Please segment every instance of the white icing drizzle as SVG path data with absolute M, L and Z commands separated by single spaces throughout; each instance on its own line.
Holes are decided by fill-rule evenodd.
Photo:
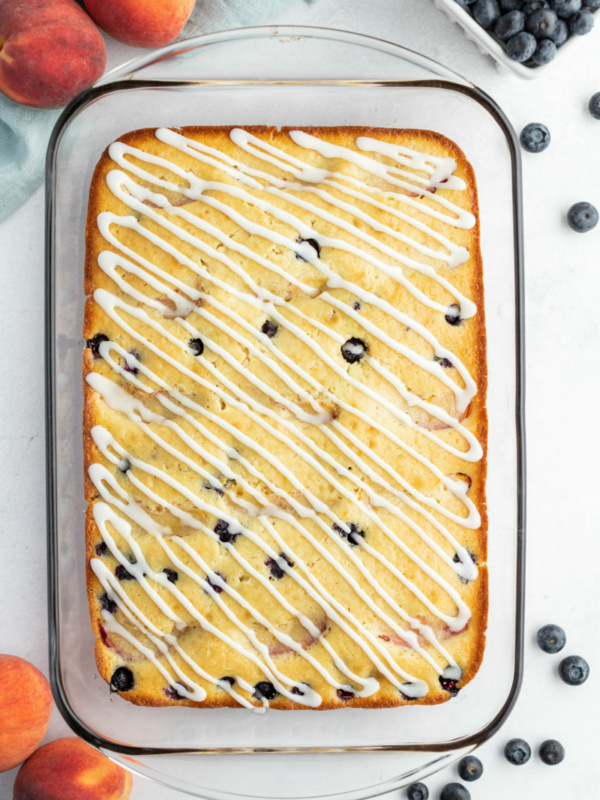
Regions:
M 230 269 L 248 289 L 240 291 L 132 217 L 103 212 L 97 217 L 100 233 L 119 253 L 103 251 L 97 264 L 136 305 L 100 288 L 93 299 L 122 330 L 166 363 L 246 416 L 296 455 L 348 501 L 454 601 L 456 614 L 443 613 L 420 588 L 365 539 L 354 549 L 332 527 L 351 535 L 353 530 L 260 443 L 176 389 L 115 342 L 100 342 L 99 353 L 120 380 L 153 397 L 165 410 L 165 417 L 152 411 L 121 385 L 95 371 L 86 380 L 111 408 L 125 415 L 143 434 L 222 493 L 223 484 L 203 463 L 240 485 L 255 503 L 228 493 L 228 499 L 261 525 L 282 553 L 222 508 L 208 503 L 168 473 L 135 457 L 104 426 L 94 426 L 91 436 L 105 459 L 126 472 L 135 489 L 195 530 L 218 540 L 212 529 L 156 492 L 137 476 L 147 474 L 168 485 L 198 509 L 228 523 L 230 532 L 243 533 L 318 604 L 325 616 L 357 644 L 377 671 L 408 698 L 424 697 L 428 684 L 403 670 L 384 644 L 329 592 L 271 522 L 280 519 L 300 533 L 390 630 L 424 659 L 443 678 L 458 681 L 463 673 L 430 626 L 406 613 L 362 560 L 365 552 L 410 591 L 449 631 L 461 632 L 472 614 L 458 591 L 403 541 L 381 516 L 379 508 L 405 523 L 451 571 L 468 581 L 479 574 L 467 551 L 432 512 L 473 530 L 482 522 L 465 483 L 443 474 L 434 462 L 359 407 L 362 393 L 387 410 L 395 420 L 465 461 L 478 462 L 484 451 L 471 431 L 443 408 L 416 395 L 376 355 L 365 354 L 362 362 L 380 375 L 410 408 L 417 407 L 459 435 L 469 448 L 464 451 L 414 421 L 409 414 L 342 367 L 312 336 L 315 330 L 339 346 L 345 337 L 255 282 L 234 258 L 190 232 L 190 227 L 212 237 L 239 256 L 254 261 L 309 297 L 316 297 L 356 322 L 374 338 L 439 380 L 452 391 L 458 413 L 466 410 L 478 388 L 463 364 L 418 321 L 328 267 L 306 240 L 349 253 L 398 283 L 422 305 L 443 314 L 449 307 L 429 298 L 404 275 L 404 268 L 426 275 L 458 302 L 462 320 L 474 316 L 477 308 L 428 262 L 454 269 L 469 260 L 469 252 L 422 221 L 425 215 L 454 228 L 472 228 L 476 218 L 437 190 L 465 191 L 454 161 L 367 137 L 358 137 L 356 147 L 391 161 L 393 165 L 300 131 L 289 132 L 294 144 L 329 159 L 341 159 L 387 185 L 385 191 L 352 174 L 318 168 L 243 130 L 232 129 L 230 139 L 244 151 L 290 174 L 297 183 L 254 168 L 220 151 L 167 129 L 156 131 L 159 140 L 219 170 L 235 183 L 203 180 L 168 160 L 119 142 L 110 146 L 109 155 L 121 168 L 158 187 L 212 207 L 249 233 L 295 252 L 327 281 L 319 290 L 160 193 L 139 185 L 120 169 L 106 175 L 110 191 L 134 211 Z M 278 629 L 236 589 L 228 585 L 190 545 L 167 526 L 158 524 L 102 464 L 94 463 L 88 473 L 102 500 L 94 504 L 95 523 L 110 552 L 179 632 L 187 625 L 163 598 L 166 591 L 199 626 L 258 667 L 279 693 L 296 703 L 318 708 L 323 699 L 306 684 L 290 681 L 253 630 L 233 610 L 240 606 L 284 647 L 306 661 L 335 690 L 366 698 L 379 690 L 377 678 L 355 675 L 315 623 L 300 611 L 228 541 L 219 545 L 309 632 L 311 645 L 326 650 L 334 667 L 351 681 L 342 683 L 304 645 Z M 181 647 L 176 634 L 162 632 L 138 608 L 103 561 L 95 557 L 90 564 L 110 599 L 128 621 L 127 629 L 107 610 L 101 611 L 105 632 L 118 634 L 150 661 L 182 698 L 203 702 L 207 691 L 180 669 L 171 654 L 176 652 L 202 680 L 220 687 L 241 705 L 263 712 L 269 704 L 238 674 L 234 685 L 203 670 Z M 111 230 L 112 224 L 133 230 L 209 283 L 271 319 L 357 391 L 356 406 L 330 390 L 243 317 L 218 300 L 162 269 L 126 246 Z M 460 516 L 413 486 L 305 389 L 307 383 L 318 395 L 381 433 L 430 471 L 467 512 Z M 164 573 L 153 573 L 124 516 L 153 536 L 176 569 L 198 585 L 248 642 L 244 647 L 207 618 Z M 399 342 L 330 290 L 342 289 L 414 331 L 433 348 L 433 362 Z M 291 394 L 283 393 L 245 367 L 208 333 L 187 319 L 191 316 L 226 334 L 266 367 Z M 292 495 L 214 433 L 214 425 L 274 467 L 302 498 Z M 299 242 L 247 217 L 214 194 L 235 198 L 292 227 L 304 241 Z M 181 419 L 293 509 L 294 515 L 277 505 L 170 416 Z M 368 250 L 335 235 L 325 236 L 264 196 L 298 207 L 368 246 Z M 350 472 L 301 428 L 316 427 L 359 471 Z M 339 195 L 350 196 L 409 224 L 398 232 Z M 401 508 L 403 504 L 416 512 L 442 535 L 457 553 L 455 560 Z M 347 212 L 390 240 L 401 242 L 427 261 L 406 254 L 335 213 L 335 209 Z M 177 184 L 141 168 L 138 161 L 162 167 L 183 181 Z M 326 534 L 340 552 L 341 561 L 312 534 L 308 522 Z M 126 543 L 136 562 L 129 561 L 115 544 L 111 526 Z M 343 563 L 349 559 L 371 587 L 367 593 Z M 453 380 L 437 361 L 450 360 L 463 385 Z M 177 435 L 184 449 L 176 447 L 159 433 L 165 427 Z M 191 338 L 202 339 L 204 354 L 193 354 L 186 343 Z M 170 355 L 155 342 L 165 340 L 182 352 L 178 359 Z M 268 399 L 266 403 L 241 388 L 246 382 Z M 152 342 L 127 319 L 155 332 Z M 157 321 L 144 306 L 171 320 L 168 326 Z M 442 249 L 410 235 L 411 226 Z M 195 568 L 183 562 L 172 545 L 185 551 Z M 205 380 L 190 364 L 197 364 L 217 381 Z M 326 201 L 330 210 L 303 198 L 311 195 Z M 296 423 L 273 410 L 273 403 L 287 410 Z M 309 334 L 291 320 L 290 314 L 308 324 Z M 149 287 L 163 296 L 155 299 L 137 286 Z M 362 357 L 359 346 L 345 345 L 349 352 Z M 420 642 L 431 644 L 441 663 Z

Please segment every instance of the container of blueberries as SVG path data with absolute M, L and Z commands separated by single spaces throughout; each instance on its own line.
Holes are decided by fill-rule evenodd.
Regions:
M 468 38 L 475 42 L 482 51 L 490 55 L 503 67 L 524 78 L 537 77 L 560 56 L 559 50 L 573 46 L 581 36 L 588 34 L 599 21 L 600 0 L 434 0 L 435 4 L 464 29 Z

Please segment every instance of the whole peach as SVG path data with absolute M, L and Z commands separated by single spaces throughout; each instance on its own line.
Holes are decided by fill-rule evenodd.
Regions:
M 92 18 L 103 30 L 116 40 L 135 47 L 156 48 L 172 42 L 182 30 L 194 7 L 196 0 L 83 0 Z
M 22 763 L 38 747 L 46 732 L 53 704 L 49 683 L 39 670 L 24 659 L 10 655 L 0 655 L 0 772 L 4 772 Z
M 103 37 L 88 15 L 74 0 L 0 0 L 0 90 L 12 100 L 25 105 L 42 108 L 59 108 L 64 106 L 80 92 L 103 74 L 106 62 L 106 51 Z
M 13 791 L 13 800 L 129 800 L 132 786 L 132 775 L 77 737 L 67 737 L 50 742 L 40 748 L 26 761 L 18 772 Z

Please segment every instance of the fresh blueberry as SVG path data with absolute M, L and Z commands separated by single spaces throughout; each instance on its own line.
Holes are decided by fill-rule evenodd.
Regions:
M 273 338 L 276 334 L 278 330 L 278 326 L 274 323 L 268 320 L 263 323 L 261 328 L 261 332 L 269 338 Z
M 346 539 L 351 546 L 356 546 L 360 544 L 360 540 L 365 538 L 365 532 L 354 523 L 346 523 L 345 528 L 335 523 L 332 525 L 334 531 L 340 535 L 344 539 Z
M 341 351 L 344 359 L 349 363 L 353 363 L 357 362 L 364 357 L 368 349 L 366 343 L 362 340 L 353 336 L 345 342 L 341 347 Z
M 526 30 L 538 39 L 550 37 L 555 29 L 558 17 L 556 13 L 550 9 L 541 9 L 529 15 L 526 20 Z
M 204 351 L 204 344 L 200 338 L 194 338 L 189 340 L 188 345 L 191 351 L 194 356 L 198 357 L 202 355 Z
M 561 743 L 556 740 L 550 739 L 542 743 L 539 749 L 539 755 L 544 764 L 555 765 L 560 763 L 564 760 L 565 754 L 565 750 Z
M 214 576 L 218 576 L 221 580 L 221 582 L 226 582 L 226 580 L 221 573 L 215 572 L 212 581 L 210 575 L 206 577 L 206 582 L 216 594 L 220 594 L 223 590 L 223 588 L 220 583 L 214 582 Z
M 269 569 L 273 578 L 278 580 L 283 578 L 287 573 L 287 569 L 282 567 L 279 562 L 282 560 L 290 567 L 294 567 L 294 562 L 284 553 L 281 552 L 277 560 L 269 558 L 265 561 L 265 564 Z
M 448 307 L 445 319 L 447 323 L 453 326 L 457 326 L 461 324 L 462 320 L 460 314 L 460 306 L 456 304 L 453 304 Z
M 584 35 L 590 32 L 594 25 L 594 16 L 592 11 L 588 8 L 584 8 L 569 18 L 569 29 L 571 34 L 576 35 Z
M 298 244 L 304 243 L 304 242 L 311 246 L 316 252 L 318 259 L 320 256 L 321 248 L 318 242 L 313 238 L 306 239 L 300 238 L 296 240 Z M 300 253 L 296 252 L 296 258 L 303 261 L 307 261 Z
M 272 700 L 279 696 L 279 693 L 276 689 L 272 683 L 265 681 L 255 684 L 255 690 L 253 696 L 257 699 L 261 699 Z
M 499 0 L 500 9 L 504 12 L 509 12 L 515 10 L 520 9 L 523 3 L 523 0 Z
M 521 9 L 525 16 L 527 17 L 534 12 L 541 9 L 545 9 L 549 8 L 549 0 L 527 0 L 529 1 L 524 3 Z
M 453 782 L 444 786 L 440 795 L 440 800 L 471 800 L 471 796 L 469 790 L 461 784 Z
M 229 529 L 229 523 L 224 520 L 218 520 L 213 530 L 218 535 L 219 539 L 222 543 L 234 543 L 236 539 L 240 534 L 238 533 L 232 533 Z
M 123 565 L 119 564 L 115 570 L 115 575 L 119 581 L 124 581 L 135 580 L 135 576 L 130 573 Z
M 520 135 L 520 141 L 523 148 L 527 151 L 533 153 L 538 153 L 544 151 L 549 145 L 551 140 L 551 136 L 548 128 L 543 123 L 529 123 L 522 131 Z
M 137 375 L 138 373 L 138 367 L 134 365 L 141 360 L 141 355 L 135 350 L 131 350 L 129 354 L 130 358 L 125 358 L 125 363 L 123 368 L 125 372 L 132 373 L 130 374 Z
M 530 759 L 531 753 L 531 749 L 528 743 L 522 739 L 518 738 L 513 738 L 505 745 L 504 752 L 505 757 L 511 764 L 518 765 L 523 765 Z
M 520 10 L 513 10 L 500 17 L 496 23 L 494 28 L 494 32 L 497 37 L 502 40 L 507 40 L 513 36 L 523 31 L 525 24 L 525 16 Z
M 348 701 L 354 699 L 355 695 L 353 691 L 342 689 L 341 688 L 336 691 L 337 697 L 343 701 Z
M 476 21 L 484 28 L 488 30 L 492 29 L 501 14 L 497 0 L 476 0 L 476 1 L 473 7 L 473 15 Z
M 583 684 L 587 679 L 589 675 L 589 665 L 581 656 L 568 656 L 561 661 L 558 668 L 559 675 L 562 680 L 569 685 L 576 686 Z
M 173 584 L 177 582 L 179 575 L 178 577 L 178 572 L 170 568 L 164 568 L 163 571 L 169 581 Z
M 572 230 L 579 232 L 587 232 L 591 230 L 597 225 L 599 217 L 597 209 L 590 202 L 578 202 L 569 209 L 567 216 L 568 223 Z
M 86 340 L 86 346 L 91 349 L 94 358 L 101 358 L 99 347 L 102 342 L 109 341 L 108 337 L 101 332 L 90 339 Z
M 548 64 L 555 58 L 557 51 L 557 46 L 550 38 L 539 40 L 531 60 L 537 66 L 542 66 Z
M 591 97 L 588 105 L 588 109 L 593 118 L 600 120 L 600 92 L 597 92 Z
M 407 791 L 407 796 L 408 800 L 428 800 L 429 796 L 429 791 L 426 785 L 421 782 L 417 782 L 408 786 Z
M 483 773 L 483 766 L 481 762 L 477 757 L 469 755 L 461 759 L 458 765 L 458 770 L 460 778 L 464 781 L 471 782 L 479 779 Z
M 118 606 L 116 602 L 110 598 L 106 592 L 99 597 L 99 601 L 102 609 L 112 614 L 116 613 Z
M 105 542 L 103 541 L 95 545 L 95 552 L 98 557 L 103 556 L 107 554 L 108 552 L 108 548 Z
M 565 20 L 558 18 L 556 26 L 552 35 L 548 38 L 552 40 L 557 47 L 562 46 L 567 39 L 569 34 L 568 26 Z
M 110 692 L 122 692 L 130 690 L 134 684 L 134 679 L 132 671 L 125 667 L 120 667 L 116 669 L 111 678 L 110 685 Z
M 589 9 L 594 9 L 592 10 L 600 9 L 600 0 L 586 0 L 586 7 Z
M 559 626 L 552 624 L 548 624 L 539 629 L 537 633 L 537 641 L 538 645 L 544 652 L 552 654 L 558 653 L 565 646 L 566 640 L 566 635 L 564 630 Z
M 433 360 L 438 363 L 443 368 L 448 369 L 453 367 L 453 366 L 452 362 L 448 359 L 444 357 L 441 358 L 435 355 L 434 354 Z
M 550 0 L 550 6 L 557 14 L 560 18 L 566 19 L 570 17 L 581 9 L 581 0 Z

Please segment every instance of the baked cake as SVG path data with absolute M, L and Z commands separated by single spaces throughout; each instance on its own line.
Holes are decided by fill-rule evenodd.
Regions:
M 109 146 L 97 166 L 91 186 L 87 232 L 84 373 L 84 432 L 88 594 L 99 672 L 114 691 L 137 704 L 331 709 L 440 703 L 456 694 L 477 672 L 483 653 L 487 612 L 485 477 L 487 436 L 485 334 L 476 186 L 472 168 L 456 145 L 437 133 L 411 130 L 343 128 L 191 128 L 135 130 Z

